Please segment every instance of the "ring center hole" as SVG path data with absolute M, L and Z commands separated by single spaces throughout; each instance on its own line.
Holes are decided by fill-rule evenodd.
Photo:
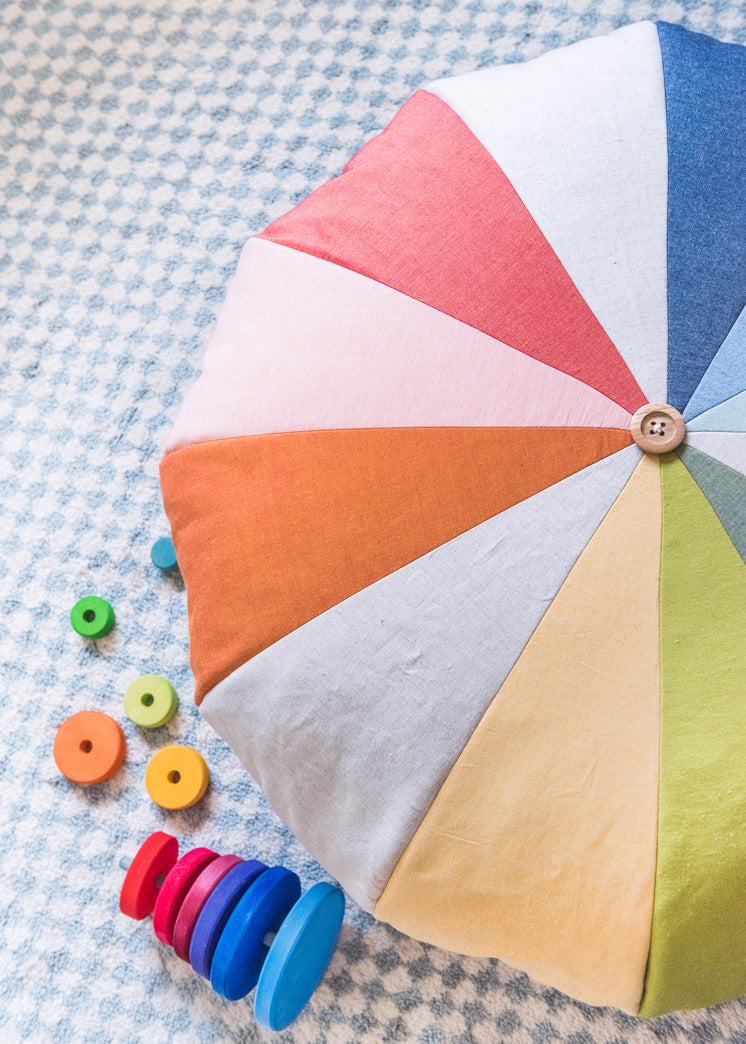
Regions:
M 154 697 L 151 693 L 147 693 L 142 695 L 141 702 L 144 706 L 148 707 L 152 705 L 154 701 Z
M 90 623 L 95 619 L 96 615 L 95 611 L 92 609 L 86 609 L 83 614 L 83 618 L 86 622 Z
M 92 749 L 92 744 L 90 740 L 84 739 L 79 743 L 79 749 L 84 753 L 90 753 Z
M 167 778 L 169 782 L 175 784 L 179 782 L 181 777 L 179 772 L 176 770 L 172 770 L 168 773 Z

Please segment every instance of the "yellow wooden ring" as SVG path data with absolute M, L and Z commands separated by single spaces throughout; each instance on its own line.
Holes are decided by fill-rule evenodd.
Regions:
M 209 769 L 201 754 L 189 746 L 174 745 L 163 748 L 152 757 L 146 769 L 145 784 L 149 795 L 156 804 L 166 809 L 182 809 L 192 806 L 203 797 L 209 782 Z

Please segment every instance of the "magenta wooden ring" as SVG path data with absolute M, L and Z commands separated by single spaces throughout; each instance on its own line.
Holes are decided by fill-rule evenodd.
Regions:
M 172 946 L 175 922 L 182 904 L 196 878 L 208 864 L 218 857 L 214 851 L 206 848 L 197 848 L 190 851 L 175 863 L 162 884 L 153 911 L 153 924 L 155 933 L 161 942 Z
M 180 906 L 176 919 L 173 932 L 173 947 L 177 955 L 184 961 L 189 962 L 189 950 L 194 927 L 201 911 L 209 896 L 228 871 L 243 860 L 235 855 L 224 855 L 212 860 L 201 872 L 192 885 Z

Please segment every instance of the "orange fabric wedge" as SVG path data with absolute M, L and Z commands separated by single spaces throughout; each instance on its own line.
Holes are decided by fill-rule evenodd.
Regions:
M 162 490 L 189 599 L 192 666 L 197 680 L 196 697 L 198 704 L 209 690 L 249 658 L 314 617 L 418 557 L 511 506 L 631 443 L 631 436 L 622 430 L 575 428 L 395 428 L 303 432 L 229 439 L 198 444 L 167 454 L 161 465 Z

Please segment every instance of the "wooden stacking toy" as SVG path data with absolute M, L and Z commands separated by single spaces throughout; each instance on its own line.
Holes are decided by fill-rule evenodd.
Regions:
M 254 1011 L 257 1022 L 274 1030 L 282 1030 L 297 1018 L 318 985 L 331 959 L 342 922 L 345 903 L 341 889 L 325 882 L 317 883 L 301 896 L 299 877 L 288 869 L 230 855 L 220 855 L 208 848 L 195 848 L 179 858 L 178 839 L 159 831 L 149 836 L 131 861 L 124 859 L 119 864 L 127 871 L 120 895 L 120 911 L 138 921 L 152 913 L 154 930 L 160 941 L 170 946 L 229 1001 L 243 998 L 256 986 Z

